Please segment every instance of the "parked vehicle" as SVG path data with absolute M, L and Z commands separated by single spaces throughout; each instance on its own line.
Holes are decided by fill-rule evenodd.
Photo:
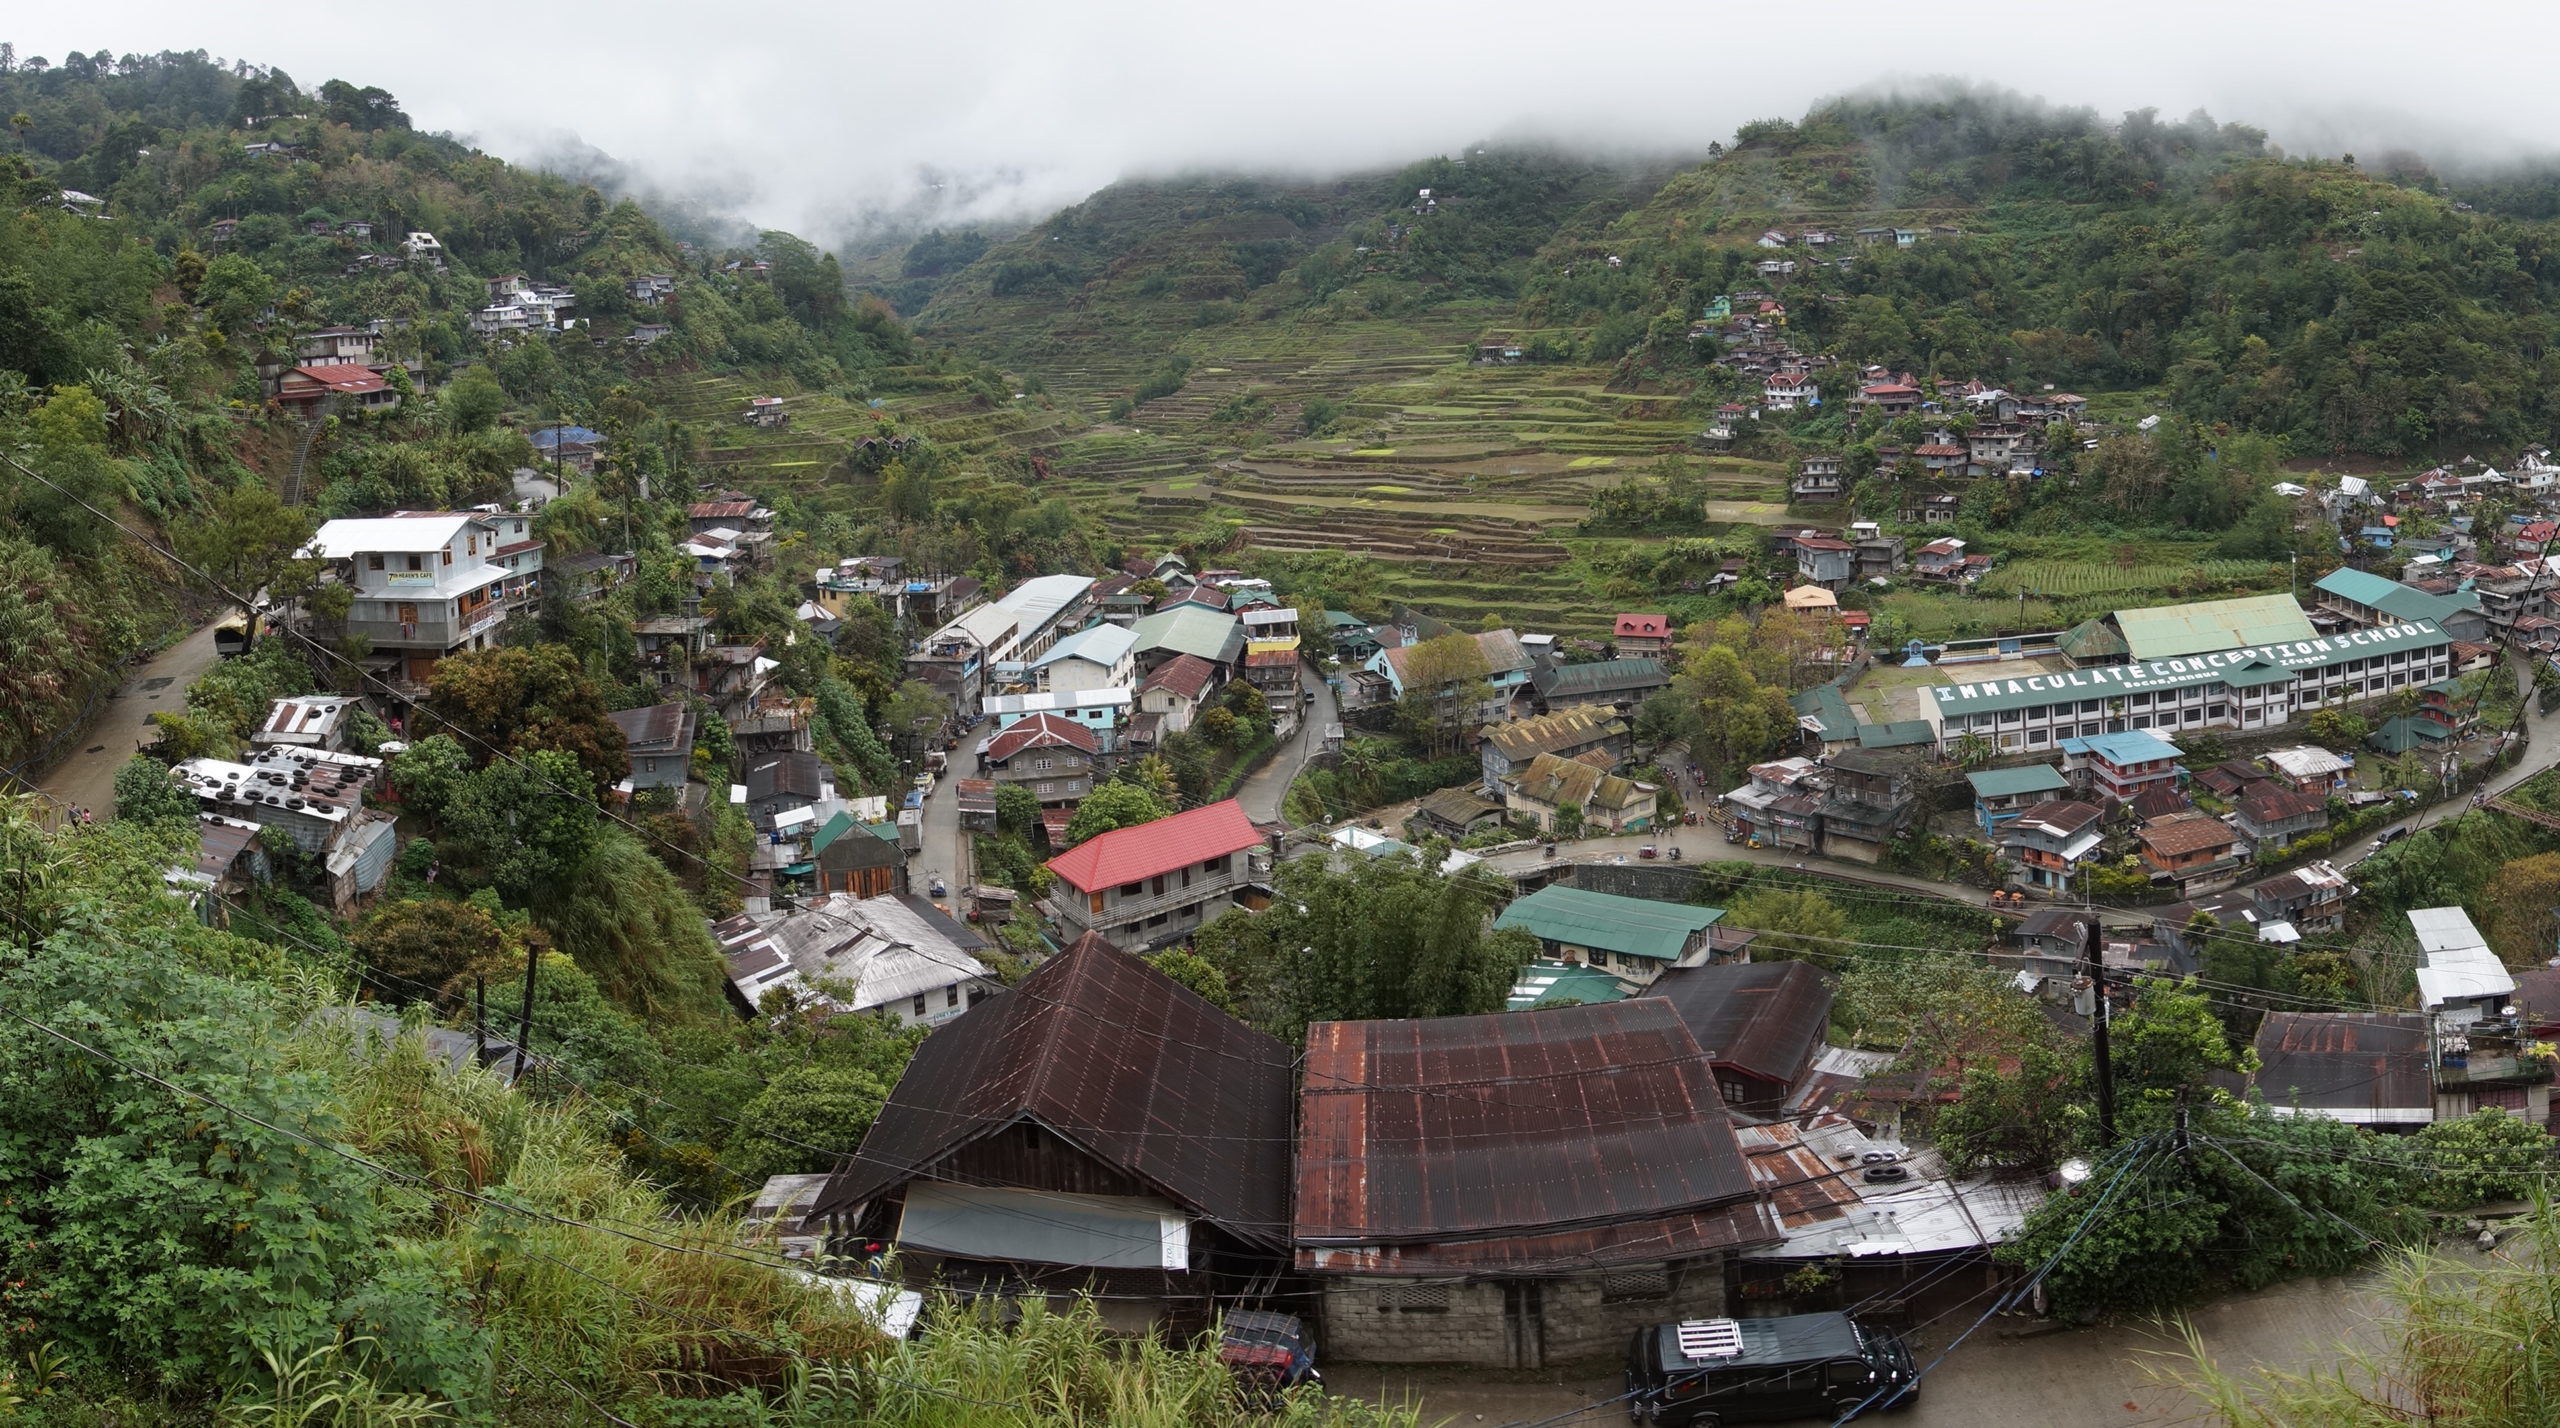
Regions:
M 2386 829 L 2373 840 L 2370 848 L 2378 850 L 2410 835 L 2411 831 L 2410 825 L 2400 825 Z
M 1908 1406 L 1917 1394 L 1918 1380 L 1908 1348 L 1898 1336 L 1835 1312 L 1754 1319 L 1704 1319 L 1662 1324 L 1637 1330 L 1630 1345 L 1625 1375 L 1628 1413 L 1633 1422 L 1665 1428 L 1724 1428 L 1728 1425 L 1844 1415 L 1869 1404 L 1876 1408 Z
M 1652 860 L 1658 858 L 1658 849 L 1654 844 L 1640 845 L 1639 857 L 1646 860 Z
M 1671 845 L 1668 849 L 1668 856 L 1671 861 L 1677 862 L 1683 859 L 1682 849 L 1677 845 Z
M 1278 1395 L 1302 1384 L 1321 1384 L 1321 1373 L 1314 1367 L 1315 1347 L 1299 1316 L 1275 1312 L 1237 1310 L 1226 1313 L 1221 1321 L 1218 1356 L 1234 1377 L 1240 1398 L 1258 1407 L 1272 1408 Z

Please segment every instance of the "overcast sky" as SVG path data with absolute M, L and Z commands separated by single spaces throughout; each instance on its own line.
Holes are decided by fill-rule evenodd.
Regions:
M 962 176 L 981 209 L 1054 207 L 1122 176 L 1211 167 L 1323 171 L 1395 163 L 1489 137 L 1549 136 L 1594 145 L 1692 151 L 1756 116 L 1795 116 L 1817 97 L 1879 83 L 1958 75 L 2110 114 L 2142 106 L 2260 124 L 2293 150 L 2378 152 L 2396 144 L 2451 157 L 2560 150 L 2560 119 L 2546 97 L 2560 5 L 2481 3 L 2437 11 L 2385 4 L 2193 3 L 1735 4 L 1722 0 L 1623 0 L 1606 6 L 1486 0 L 1305 0 L 1272 7 L 1114 0 L 883 4 L 876 0 L 766 0 L 753 4 L 443 0 L 427 7 L 346 9 L 108 0 L 93 6 L 32 6 L 0 24 L 21 55 L 195 48 L 282 67 L 307 89 L 332 76 L 391 89 L 421 128 L 447 130 L 513 159 L 589 144 L 676 190 L 718 200 L 755 221 L 827 237 L 850 212 L 914 202 L 931 173 Z

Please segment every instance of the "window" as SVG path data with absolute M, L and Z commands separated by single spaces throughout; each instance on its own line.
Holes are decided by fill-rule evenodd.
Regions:
M 453 562 L 453 554 L 448 546 L 440 551 L 442 565 L 449 567 Z
M 1150 881 L 1150 895 L 1160 896 L 1167 891 L 1165 876 L 1157 875 Z
M 1645 1270 L 1628 1270 L 1605 1274 L 1601 1278 L 1601 1299 L 1603 1303 L 1644 1301 L 1667 1299 L 1671 1292 L 1671 1274 L 1666 1268 Z
M 2095 700 L 2085 700 L 2078 705 L 2078 712 L 2082 714 L 2094 714 L 2099 712 L 2099 702 Z
M 385 570 L 385 559 L 383 555 L 377 553 L 367 555 L 368 570 L 378 572 Z
M 478 554 L 476 533 L 466 533 L 466 552 L 474 555 Z
M 1727 1079 L 1719 1082 L 1720 1091 L 1724 1101 L 1731 1105 L 1742 1105 L 1748 1096 L 1747 1088 L 1740 1081 Z
M 1142 884 L 1138 882 L 1130 882 L 1120 886 L 1117 891 L 1123 897 L 1135 897 L 1141 892 Z
M 413 554 L 406 557 L 406 568 L 410 571 L 414 572 L 423 570 L 422 557 Z
M 924 994 L 919 993 L 912 998 L 912 1015 L 919 1017 L 926 1015 L 927 1009 L 927 1000 Z
M 1226 871 L 1230 855 L 1221 855 L 1215 858 L 1202 861 L 1201 868 L 1204 873 L 1214 873 Z
M 957 1008 L 960 1004 L 961 992 L 958 984 L 954 984 L 946 988 L 946 1008 Z
M 1451 1286 L 1444 1284 L 1403 1284 L 1381 1287 L 1377 1293 L 1376 1308 L 1381 1313 L 1407 1312 L 1446 1313 L 1451 1306 Z

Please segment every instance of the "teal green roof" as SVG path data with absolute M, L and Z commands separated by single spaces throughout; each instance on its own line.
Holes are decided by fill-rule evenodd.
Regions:
M 1930 743 L 1936 735 L 1933 728 L 1926 720 L 1907 720 L 1884 724 L 1860 724 L 1855 727 L 1859 747 L 1872 749 L 1915 746 Z
M 2292 595 L 2278 594 L 2116 611 L 2115 622 L 2131 655 L 2138 660 L 2154 660 L 2254 646 L 2317 638 L 2317 632 Z
M 2069 785 L 2059 769 L 2051 765 L 2034 765 L 2025 767 L 1978 771 L 1967 776 L 1977 797 L 2000 797 L 2061 790 Z
M 1506 1006 L 1509 1011 L 1524 1011 L 1547 1006 L 1576 1004 L 1595 1005 L 1624 1000 L 1631 994 L 1616 976 L 1585 965 L 1540 959 L 1519 970 Z
M 1972 683 L 1926 687 L 1939 716 L 1956 717 L 2078 700 L 2108 699 L 2138 691 L 2154 691 L 2217 683 L 2239 686 L 2290 679 L 2294 672 L 2398 651 L 2448 646 L 2451 639 L 2431 622 L 2372 627 L 2322 638 L 2206 654 L 2187 658 L 2076 670 L 2060 674 L 2000 676 Z
M 1789 703 L 1798 715 L 1811 717 L 1821 722 L 1825 739 L 1847 739 L 1853 737 L 1858 723 L 1836 684 L 1826 683 L 1790 696 Z
M 2058 649 L 2065 655 L 2076 660 L 2085 660 L 2129 654 L 2129 648 L 2120 632 L 2102 617 L 2093 617 L 2065 632 L 2057 642 Z
M 2400 716 L 2388 721 L 2367 736 L 2366 743 L 2379 752 L 2395 755 L 2444 741 L 2451 735 L 2441 724 L 2415 716 Z
M 2441 620 L 2455 613 L 2480 609 L 2477 592 L 2467 591 L 2440 597 L 2370 572 L 2343 567 L 2321 578 L 2314 588 L 2402 620 Z
M 811 850 L 813 854 L 822 854 L 839 838 L 857 826 L 848 812 L 839 811 L 813 836 Z
M 1691 937 L 1709 928 L 1725 915 L 1720 909 L 1626 897 L 1552 885 L 1510 903 L 1496 920 L 1497 928 L 1524 927 L 1541 940 L 1670 962 L 1678 961 Z

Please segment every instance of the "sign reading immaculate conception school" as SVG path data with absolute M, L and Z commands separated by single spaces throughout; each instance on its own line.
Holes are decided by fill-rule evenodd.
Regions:
M 1937 712 L 1987 713 L 2046 703 L 2057 697 L 2109 697 L 2125 693 L 2177 688 L 2222 679 L 2260 665 L 2270 674 L 2320 668 L 2340 661 L 2449 644 L 2449 637 L 2431 621 L 2412 624 L 2376 627 L 2319 639 L 2250 647 L 2165 660 L 1932 688 Z M 2255 684 L 2267 681 L 2243 677 L 2241 682 Z

